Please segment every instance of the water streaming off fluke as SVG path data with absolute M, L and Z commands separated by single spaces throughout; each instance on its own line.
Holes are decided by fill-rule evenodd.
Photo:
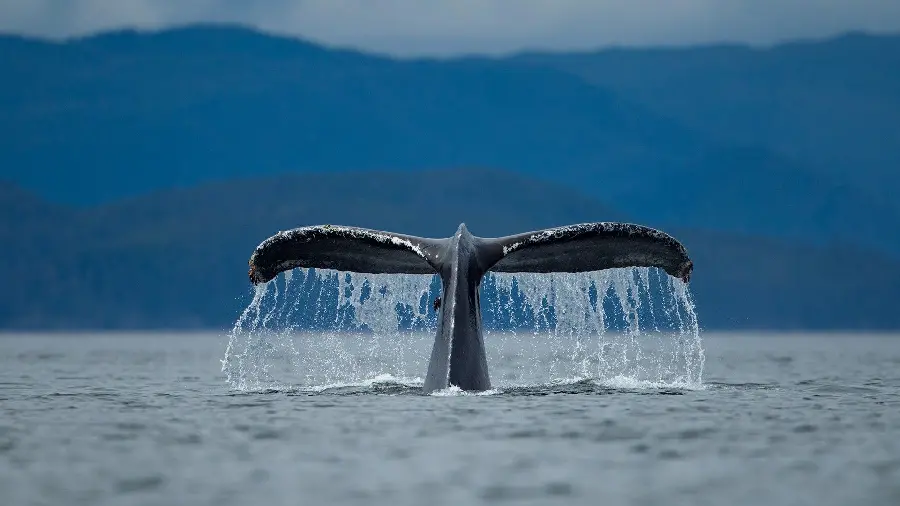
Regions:
M 655 268 L 624 268 L 585 273 L 513 274 L 487 274 L 480 289 L 488 362 L 495 388 L 592 379 L 602 384 L 644 384 L 691 388 L 701 385 L 704 356 L 693 302 L 687 285 Z M 440 293 L 440 280 L 434 275 L 349 273 L 327 270 L 293 269 L 255 288 L 254 296 L 231 330 L 222 368 L 230 385 L 237 390 L 284 389 L 320 389 L 324 386 L 366 384 L 376 381 L 421 385 L 436 329 L 435 299 Z

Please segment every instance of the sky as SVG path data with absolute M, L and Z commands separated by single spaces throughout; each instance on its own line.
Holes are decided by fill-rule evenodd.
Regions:
M 399 56 L 478 54 L 499 54 L 528 49 L 561 50 L 624 46 L 686 45 L 716 42 L 733 42 L 766 45 L 793 39 L 823 38 L 849 31 L 866 31 L 874 33 L 900 33 L 900 1 L 896 0 L 0 0 L 0 32 L 62 38 L 127 27 L 152 29 L 197 22 L 239 23 L 280 34 L 293 35 L 328 45 L 350 47 Z

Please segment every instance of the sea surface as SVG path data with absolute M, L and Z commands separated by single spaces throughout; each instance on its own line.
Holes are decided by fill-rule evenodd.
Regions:
M 239 390 L 226 380 L 222 361 L 228 339 L 224 334 L 156 334 L 0 335 L 0 505 L 21 505 L 443 505 L 479 504 L 900 505 L 900 335 L 701 334 L 705 358 L 701 383 L 679 384 L 616 377 L 603 380 L 587 377 L 516 385 L 523 364 L 492 355 L 490 366 L 496 389 L 478 396 L 452 390 L 422 396 L 417 379 L 378 375 L 361 381 L 318 385 L 289 381 L 277 387 Z M 529 369 L 538 373 L 567 359 L 548 344 L 528 343 Z M 403 363 L 424 377 L 427 359 L 416 352 Z M 427 335 L 417 349 L 427 351 Z

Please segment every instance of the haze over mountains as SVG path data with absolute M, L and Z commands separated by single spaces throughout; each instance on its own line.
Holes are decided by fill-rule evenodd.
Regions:
M 900 186 L 900 37 L 847 36 L 823 42 L 790 44 L 763 51 L 731 46 L 658 50 L 611 50 L 579 54 L 529 54 L 500 59 L 398 60 L 332 49 L 237 28 L 200 26 L 147 34 L 116 32 L 58 44 L 10 36 L 0 38 L 0 58 L 6 78 L 0 81 L 0 180 L 0 237 L 9 245 L 0 258 L 17 288 L 3 294 L 0 327 L 150 327 L 227 325 L 242 305 L 247 255 L 262 238 L 280 229 L 320 222 L 353 224 L 435 236 L 449 235 L 462 220 L 477 234 L 488 236 L 574 222 L 622 219 L 664 228 L 683 240 L 696 258 L 695 286 L 702 324 L 720 328 L 900 328 L 892 303 L 900 299 L 900 205 L 893 194 Z

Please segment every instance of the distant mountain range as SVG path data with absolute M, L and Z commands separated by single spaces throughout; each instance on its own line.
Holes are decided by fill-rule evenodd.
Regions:
M 787 44 L 764 50 L 733 46 L 668 49 L 614 49 L 588 53 L 522 54 L 509 57 L 401 60 L 325 47 L 236 27 L 194 26 L 149 33 L 113 32 L 60 43 L 0 35 L 0 195 L 0 237 L 7 246 L 0 256 L 11 288 L 0 298 L 0 327 L 149 327 L 223 325 L 241 305 L 247 254 L 261 239 L 279 229 L 321 222 L 354 224 L 428 235 L 449 235 L 462 220 L 478 235 L 510 233 L 572 222 L 623 219 L 663 228 L 682 237 L 697 257 L 696 287 L 704 324 L 719 328 L 900 328 L 892 303 L 900 299 L 900 201 L 894 196 L 900 187 L 900 37 L 853 34 L 825 41 Z
M 250 290 L 246 274 L 248 257 L 257 244 L 276 231 L 309 224 L 338 223 L 437 237 L 450 235 L 462 221 L 478 236 L 496 236 L 577 222 L 631 219 L 573 190 L 506 172 L 462 168 L 451 171 L 323 173 L 211 183 L 188 189 L 162 191 L 109 204 L 78 208 L 47 203 L 13 186 L 0 187 L 0 242 L 0 273 L 8 288 L 0 293 L 0 328 L 50 329 L 105 328 L 228 328 L 249 300 Z M 823 248 L 797 245 L 771 239 L 688 229 L 670 229 L 687 247 L 697 266 L 692 284 L 702 325 L 709 329 L 900 329 L 900 316 L 895 307 L 900 297 L 900 260 L 857 248 Z
M 900 36 L 870 36 L 858 32 L 827 40 L 795 42 L 764 49 L 725 45 L 678 49 L 610 50 L 587 53 L 521 55 L 511 60 L 562 69 L 672 119 L 708 137 L 727 143 L 761 147 L 778 153 L 837 183 L 855 185 L 895 201 L 893 191 L 900 186 L 900 151 L 897 147 L 900 135 Z
M 229 178 L 304 172 L 359 170 L 414 170 L 477 166 L 508 170 L 577 188 L 649 224 L 699 228 L 804 241 L 813 244 L 858 244 L 900 255 L 900 206 L 892 192 L 900 187 L 900 37 L 852 35 L 822 42 L 787 44 L 763 51 L 734 46 L 657 50 L 613 50 L 573 54 L 529 54 L 497 59 L 397 60 L 329 48 L 234 27 L 196 26 L 151 33 L 115 32 L 59 43 L 12 37 L 0 38 L 0 57 L 7 76 L 0 81 L 0 176 L 56 202 L 92 204 L 166 188 Z

